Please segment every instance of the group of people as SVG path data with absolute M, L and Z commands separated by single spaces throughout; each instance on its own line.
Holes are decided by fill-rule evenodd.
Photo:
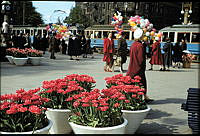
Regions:
M 11 45 L 9 45 L 9 46 L 22 49 L 28 48 L 32 48 L 43 51 L 44 55 L 47 47 L 48 49 L 48 38 L 46 34 L 45 34 L 41 36 L 40 34 L 32 35 L 34 34 L 30 35 L 28 32 L 27 34 L 20 32 L 18 36 L 17 34 L 12 34 L 11 37 Z
M 104 53 L 103 61 L 105 62 L 104 71 L 107 72 L 112 72 L 113 63 L 114 61 L 113 57 L 116 53 L 116 55 L 121 57 L 121 68 L 123 71 L 123 64 L 126 63 L 127 57 L 128 54 L 130 56 L 130 60 L 127 73 L 125 74 L 133 78 L 136 76 L 140 76 L 141 78 L 141 84 L 146 90 L 145 95 L 144 95 L 146 103 L 153 101 L 153 99 L 151 99 L 147 96 L 146 91 L 147 93 L 147 83 L 145 74 L 146 66 L 146 62 L 147 54 L 146 49 L 149 45 L 148 41 L 143 39 L 143 35 L 139 35 L 136 33 L 134 33 L 134 41 L 131 46 L 130 49 L 130 53 L 127 52 L 127 45 L 124 32 L 118 40 L 118 46 L 117 51 L 114 46 L 114 41 L 112 38 L 112 33 L 109 33 L 107 37 L 107 38 L 104 39 L 103 53 Z M 186 45 L 185 40 L 182 40 L 182 44 L 177 43 L 174 47 L 169 38 L 166 38 L 166 42 L 162 49 L 161 50 L 160 44 L 160 40 L 157 36 L 152 44 L 151 57 L 150 61 L 148 62 L 152 65 L 151 66 L 150 70 L 153 70 L 153 65 L 159 65 L 161 66 L 160 70 L 162 71 L 169 70 L 171 65 L 172 65 L 172 60 L 174 63 L 174 67 L 176 64 L 179 68 L 181 64 L 179 64 L 182 60 L 182 51 L 186 49 Z M 160 51 L 163 50 L 163 52 Z M 173 50 L 173 55 L 172 53 Z
M 139 76 L 141 77 L 141 84 L 144 88 L 146 90 L 145 93 L 144 98 L 147 103 L 153 101 L 153 99 L 151 99 L 147 96 L 146 91 L 147 93 L 147 85 L 145 73 L 146 65 L 146 46 L 145 41 L 143 41 L 140 39 L 141 37 L 134 36 L 134 41 L 130 48 L 130 54 L 129 52 L 130 57 L 130 60 L 127 73 L 125 74 L 130 77 L 133 78 L 138 75 Z M 127 45 L 125 37 L 125 35 L 123 32 L 122 34 L 118 41 L 118 47 L 116 52 L 114 45 L 114 42 L 112 38 L 112 33 L 109 33 L 107 38 L 104 39 L 104 48 L 103 50 L 104 54 L 103 61 L 105 61 L 104 71 L 108 72 L 112 72 L 113 60 L 113 56 L 115 53 L 119 56 L 120 56 L 122 60 L 121 63 L 121 67 L 123 70 L 123 64 L 126 63 L 128 51 L 127 53 Z
M 55 56 L 56 48 L 59 47 L 60 47 L 60 50 L 62 50 L 62 54 L 66 54 L 66 53 L 70 56 L 70 60 L 79 60 L 81 55 L 83 55 L 83 58 L 87 58 L 87 55 L 90 54 L 91 54 L 92 57 L 90 58 L 94 58 L 92 50 L 90 45 L 91 41 L 89 37 L 90 36 L 81 36 L 78 34 L 74 35 L 70 35 L 68 39 L 67 40 L 63 39 L 58 39 L 57 40 L 55 32 L 50 36 L 49 45 L 49 50 L 51 53 L 51 54 L 50 58 L 53 59 L 57 58 Z
M 187 49 L 186 43 L 184 39 L 183 38 L 181 43 L 180 45 L 178 41 L 174 46 L 171 42 L 170 39 L 171 38 L 166 38 L 166 42 L 163 47 L 162 49 L 160 46 L 160 42 L 158 38 L 157 38 L 152 45 L 151 56 L 151 58 L 149 62 L 151 64 L 151 68 L 148 70 L 153 70 L 153 65 L 160 65 L 160 71 L 169 71 L 171 66 L 180 68 L 180 67 L 182 60 L 183 51 Z M 163 50 L 163 54 L 162 52 L 161 50 Z
M 90 54 L 92 59 L 93 58 L 94 58 L 92 49 L 90 45 L 91 41 L 89 36 L 86 36 L 78 34 L 74 35 L 72 34 L 67 38 L 61 38 L 61 39 L 56 37 L 56 33 L 48 34 L 50 35 L 44 34 L 43 35 L 37 34 L 31 34 L 31 36 L 28 32 L 27 34 L 21 32 L 17 35 L 18 34 L 12 34 L 9 42 L 7 42 L 7 48 L 9 48 L 13 47 L 22 49 L 29 48 L 30 48 L 42 51 L 44 55 L 47 50 L 47 48 L 50 53 L 50 59 L 56 59 L 55 54 L 56 52 L 60 52 L 62 54 L 69 55 L 71 60 L 76 59 L 74 60 L 79 60 L 80 56 L 83 55 L 83 58 L 87 58 L 88 54 Z

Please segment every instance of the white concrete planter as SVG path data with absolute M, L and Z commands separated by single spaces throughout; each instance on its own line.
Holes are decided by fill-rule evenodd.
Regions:
M 134 134 L 135 132 L 139 127 L 141 123 L 144 119 L 150 110 L 151 109 L 149 106 L 148 108 L 144 110 L 132 111 L 126 110 L 122 110 L 123 114 L 124 117 L 128 120 L 128 124 L 126 128 L 126 134 Z
M 7 58 L 10 63 L 10 64 L 14 64 L 13 57 L 14 56 L 10 56 L 6 55 L 5 57 Z
M 31 64 L 34 65 L 40 65 L 41 59 L 41 57 L 28 57 L 30 61 Z
M 124 123 L 120 125 L 111 127 L 107 127 L 97 128 L 88 126 L 84 126 L 73 123 L 74 122 L 69 122 L 69 123 L 71 126 L 75 134 L 125 134 L 125 128 L 128 123 L 127 119 L 124 118 Z
M 48 119 L 49 119 L 53 122 L 53 126 L 51 128 L 49 132 L 51 133 L 49 134 L 67 134 L 71 133 L 72 129 L 69 124 L 68 121 L 69 115 L 71 112 L 70 110 L 66 109 L 55 109 L 47 108 L 46 114 Z
M 13 60 L 16 65 L 22 66 L 26 64 L 28 59 L 29 58 L 19 58 L 13 57 Z
M 49 134 L 49 131 L 53 124 L 51 120 L 49 120 L 49 122 L 48 126 L 45 127 L 41 129 L 37 130 L 36 129 L 33 133 L 33 131 L 23 132 L 4 132 L 0 131 L 0 134 Z

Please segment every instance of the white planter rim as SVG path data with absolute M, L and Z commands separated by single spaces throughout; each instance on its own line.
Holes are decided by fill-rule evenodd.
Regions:
M 87 128 L 91 130 L 107 130 L 105 131 L 110 130 L 117 129 L 127 125 L 128 124 L 128 120 L 124 118 L 124 122 L 121 124 L 116 126 L 108 127 L 101 127 L 103 128 L 98 127 L 94 128 L 96 127 L 87 126 L 79 125 L 72 122 L 69 122 L 69 124 L 73 124 L 72 125 L 77 127 L 78 126 L 80 128 L 85 128 L 86 129 Z
M 62 112 L 71 112 L 71 110 L 67 109 L 59 109 L 47 108 L 47 111 L 51 111 Z
M 36 57 L 28 56 L 28 58 L 43 58 L 41 57 Z
M 45 131 L 48 130 L 52 127 L 53 123 L 52 121 L 48 119 L 48 123 L 49 122 L 47 126 L 43 128 L 36 130 L 35 129 L 34 133 Z M 21 132 L 6 132 L 0 131 L 0 134 L 32 134 L 33 132 L 34 131 Z
M 4 56 L 7 57 L 12 57 L 14 56 L 8 55 Z
M 29 59 L 27 57 L 25 58 L 21 58 L 13 57 L 13 59 Z
M 130 110 L 121 110 L 122 112 L 129 113 L 140 113 L 150 111 L 151 108 L 148 106 L 147 105 L 147 109 L 141 110 L 132 111 Z

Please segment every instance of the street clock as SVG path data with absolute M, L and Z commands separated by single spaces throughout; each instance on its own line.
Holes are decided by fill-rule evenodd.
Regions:
M 0 4 L 2 5 L 1 12 L 4 13 L 9 13 L 11 10 L 11 3 L 8 1 L 4 1 Z

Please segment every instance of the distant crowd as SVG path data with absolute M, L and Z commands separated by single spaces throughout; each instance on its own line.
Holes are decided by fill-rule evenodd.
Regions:
M 92 48 L 91 50 L 90 43 L 91 41 L 89 36 L 86 36 L 78 34 L 74 35 L 74 34 L 69 35 L 69 37 L 64 39 L 65 38 L 58 38 L 56 37 L 56 33 L 48 34 L 50 35 L 45 34 L 41 35 L 40 34 L 32 35 L 34 34 L 30 35 L 29 33 L 26 34 L 22 33 L 17 34 L 12 34 L 9 41 L 6 43 L 6 47 L 9 48 L 13 47 L 22 49 L 29 48 L 35 49 L 43 52 L 44 55 L 46 51 L 49 51 L 51 53 L 50 58 L 51 59 L 56 59 L 55 54 L 57 52 L 61 52 L 59 53 L 67 55 L 66 54 L 70 56 L 70 60 L 79 60 L 79 58 L 82 54 L 83 58 L 87 58 L 88 54 L 90 54 L 92 59 L 93 57 L 94 59 Z

